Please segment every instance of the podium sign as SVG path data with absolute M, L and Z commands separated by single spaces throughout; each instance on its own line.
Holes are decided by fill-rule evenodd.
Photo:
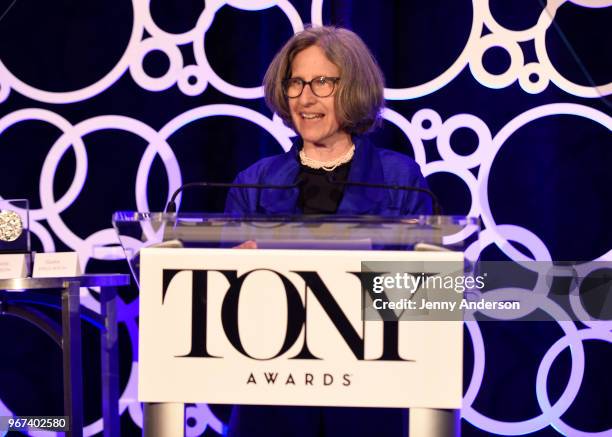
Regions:
M 443 261 L 455 263 L 459 272 L 463 270 L 463 254 L 459 252 L 425 252 L 350 250 L 218 249 L 193 248 L 189 249 L 146 248 L 141 251 L 140 268 L 139 400 L 143 402 L 215 403 L 238 404 L 385 407 L 460 408 L 462 396 L 462 345 L 463 325 L 461 321 L 397 321 L 363 320 L 361 264 L 370 261 L 415 262 Z

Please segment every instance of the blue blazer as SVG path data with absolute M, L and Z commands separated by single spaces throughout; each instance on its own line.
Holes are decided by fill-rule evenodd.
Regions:
M 348 176 L 348 182 L 363 182 L 394 185 L 400 185 L 427 188 L 426 182 L 417 163 L 406 155 L 373 146 L 366 138 L 354 136 L 355 152 Z M 400 190 L 346 186 L 337 214 L 341 215 L 364 214 L 393 216 L 419 214 L 431 214 L 431 199 L 423 193 Z M 251 214 L 302 214 L 297 204 L 299 191 L 295 188 L 286 190 L 274 189 L 230 189 L 226 203 L 226 213 L 242 215 Z M 294 183 L 299 172 L 299 160 L 298 153 L 302 145 L 301 139 L 295 141 L 291 149 L 286 153 L 262 159 L 239 174 L 233 183 L 252 184 L 290 185 Z

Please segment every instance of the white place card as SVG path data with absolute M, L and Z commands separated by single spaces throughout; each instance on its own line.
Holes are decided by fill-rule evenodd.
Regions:
M 26 254 L 2 254 L 0 257 L 0 279 L 9 279 L 22 278 L 27 277 L 27 273 Z
M 56 252 L 54 253 L 37 253 L 34 260 L 33 278 L 53 277 L 66 277 L 77 276 L 81 274 L 80 266 L 77 252 Z

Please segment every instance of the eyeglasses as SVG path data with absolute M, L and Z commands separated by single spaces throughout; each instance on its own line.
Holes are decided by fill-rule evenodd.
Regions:
M 304 89 L 305 85 L 309 85 L 313 94 L 318 97 L 328 97 L 334 92 L 335 86 L 340 79 L 339 77 L 328 77 L 323 76 L 314 78 L 310 81 L 306 81 L 300 78 L 290 78 L 286 79 L 282 82 L 284 94 L 289 98 L 296 98 L 300 96 Z

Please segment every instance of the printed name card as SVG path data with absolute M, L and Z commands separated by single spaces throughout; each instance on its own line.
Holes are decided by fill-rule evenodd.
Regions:
M 33 278 L 54 277 L 66 277 L 77 276 L 81 274 L 81 272 L 77 252 L 58 252 L 54 253 L 37 253 L 34 260 Z
M 9 279 L 22 278 L 27 277 L 26 256 L 25 254 L 2 254 L 0 257 L 0 279 Z

